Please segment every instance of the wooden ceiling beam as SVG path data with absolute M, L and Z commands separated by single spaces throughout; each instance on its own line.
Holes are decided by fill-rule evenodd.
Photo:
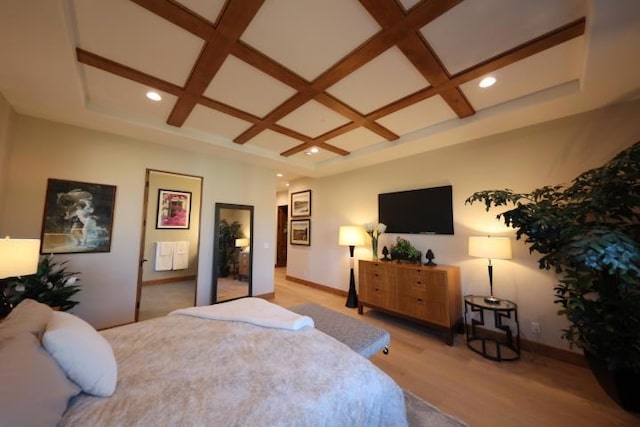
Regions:
M 368 120 L 375 120 L 419 102 L 432 96 L 456 89 L 461 85 L 548 49 L 554 47 L 584 34 L 586 23 L 585 17 L 569 23 L 532 40 L 506 51 L 455 75 L 444 84 L 423 89 L 385 106 L 367 115 Z
M 251 114 L 228 105 L 214 100 L 204 96 L 199 99 L 198 103 L 204 106 L 237 118 L 254 124 L 259 123 L 261 119 Z
M 463 0 L 432 0 L 413 9 L 409 14 L 408 22 L 412 23 L 409 27 L 401 21 L 388 28 L 384 28 L 354 51 L 322 74 L 311 83 L 308 97 L 295 97 L 295 103 L 289 100 L 270 113 L 266 121 L 262 124 L 254 126 L 234 140 L 239 143 L 245 143 L 269 126 L 269 122 L 275 122 L 310 100 L 315 98 L 331 86 L 393 46 L 410 32 L 414 31 L 430 22 Z M 339 113 L 349 110 L 347 118 L 353 119 L 354 113 L 358 114 L 358 121 L 371 130 L 388 139 L 397 139 L 397 135 L 380 125 L 369 120 L 364 116 L 343 105 L 332 104 L 340 109 Z M 369 3 L 375 7 L 376 0 L 362 0 L 366 8 Z M 253 57 L 254 60 L 264 63 L 270 60 Z M 274 67 L 270 66 L 261 69 L 265 71 Z M 387 2 L 385 7 L 390 8 L 391 3 Z M 274 74 L 269 74 L 277 78 Z
M 233 45 L 231 53 L 241 60 L 279 81 L 299 91 L 308 89 L 310 85 L 307 81 L 290 70 L 247 45 L 241 41 L 239 41 Z
M 446 86 L 456 87 L 470 81 L 496 70 L 507 66 L 526 58 L 566 42 L 572 39 L 583 35 L 586 27 L 586 21 L 584 17 L 576 20 L 525 43 L 467 69 L 453 76 Z
M 315 100 L 329 108 L 337 112 L 350 120 L 359 126 L 363 126 L 376 133 L 382 137 L 389 140 L 397 139 L 400 137 L 388 129 L 377 123 L 366 119 L 363 115 L 337 99 L 328 94 L 323 92 L 316 96 Z
M 184 93 L 183 88 L 177 85 L 168 82 L 108 59 L 87 51 L 80 48 L 76 48 L 76 54 L 78 62 L 85 64 L 119 76 L 173 95 L 180 98 Z
M 227 2 L 222 12 L 216 32 L 212 33 L 201 52 L 200 56 L 194 66 L 185 86 L 185 92 L 188 96 L 179 97 L 167 121 L 170 125 L 181 127 L 191 112 L 230 52 L 233 45 L 245 30 L 263 3 L 263 0 L 244 0 L 240 2 Z
M 413 7 L 406 15 L 395 0 L 359 0 L 382 27 L 380 31 L 313 81 L 308 81 L 244 43 L 239 39 L 265 0 L 227 1 L 216 26 L 174 0 L 132 0 L 137 4 L 205 40 L 205 44 L 184 88 L 83 50 L 77 49 L 77 61 L 177 96 L 178 100 L 167 122 L 181 127 L 197 103 L 251 123 L 251 127 L 235 139 L 235 143 L 244 144 L 264 130 L 269 129 L 304 142 L 280 154 L 288 157 L 314 145 L 341 155 L 349 155 L 349 152 L 325 142 L 362 126 L 389 140 L 398 139 L 397 135 L 374 121 L 435 95 L 440 95 L 460 118 L 475 112 L 458 86 L 583 34 L 585 30 L 585 18 L 580 19 L 461 72 L 452 77 L 419 31 L 423 27 L 461 2 L 462 0 L 427 0 Z M 431 86 L 416 92 L 366 115 L 362 114 L 324 91 L 388 49 L 396 45 L 422 74 Z M 204 96 L 205 91 L 229 54 L 234 56 L 298 91 L 293 96 L 262 118 L 253 115 Z M 277 124 L 278 120 L 313 99 L 347 118 L 351 121 L 314 139 Z
M 192 12 L 179 3 L 171 0 L 130 0 L 133 2 L 153 13 L 189 32 L 199 37 L 204 40 L 209 40 L 216 31 L 212 23 L 197 15 Z
M 450 80 L 450 75 L 440 60 L 423 37 L 419 31 L 425 25 L 424 23 L 436 18 L 438 13 L 448 10 L 459 2 L 427 2 L 422 4 L 420 8 L 411 14 L 412 18 L 406 17 L 399 4 L 394 0 L 360 0 L 367 10 L 385 30 L 391 31 L 395 28 L 407 28 L 411 30 L 396 41 L 396 45 L 413 65 L 418 70 L 431 86 L 438 86 Z M 444 92 L 441 95 L 444 100 L 460 118 L 475 114 L 474 109 L 461 91 L 453 90 Z M 411 21 L 414 25 L 405 25 Z M 421 19 L 413 18 L 418 15 Z

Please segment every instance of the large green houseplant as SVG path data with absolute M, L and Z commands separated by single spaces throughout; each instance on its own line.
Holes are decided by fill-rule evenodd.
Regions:
M 4 279 L 4 291 L 11 305 L 15 306 L 25 299 L 32 299 L 62 311 L 68 311 L 79 303 L 71 298 L 81 290 L 78 277 L 79 273 L 67 271 L 69 261 L 60 261 L 52 255 L 40 257 L 36 274 Z
M 515 229 L 517 239 L 524 238 L 531 252 L 540 253 L 539 268 L 551 269 L 560 274 L 559 284 L 555 288 L 556 301 L 560 306 L 559 314 L 567 317 L 570 323 L 562 336 L 572 345 L 583 349 L 597 378 L 606 390 L 603 372 L 620 377 L 623 389 L 626 381 L 635 397 L 623 396 L 624 390 L 607 390 L 612 397 L 626 409 L 640 411 L 640 394 L 637 389 L 640 376 L 640 141 L 620 153 L 603 166 L 582 173 L 569 185 L 546 186 L 527 193 L 518 193 L 508 189 L 475 192 L 465 203 L 483 202 L 487 211 L 492 207 L 514 205 L 511 209 L 498 214 L 505 224 Z M 597 365 L 605 368 L 598 372 Z

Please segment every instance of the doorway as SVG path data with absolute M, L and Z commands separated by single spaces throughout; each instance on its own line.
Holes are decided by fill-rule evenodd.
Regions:
M 202 177 L 157 170 L 147 169 L 145 179 L 145 187 L 142 230 L 140 244 L 138 277 L 137 286 L 135 321 L 163 316 L 176 309 L 196 305 L 197 276 L 202 184 Z
M 282 205 L 277 207 L 277 228 L 276 251 L 276 261 L 275 268 L 286 267 L 287 263 L 288 228 L 288 205 Z

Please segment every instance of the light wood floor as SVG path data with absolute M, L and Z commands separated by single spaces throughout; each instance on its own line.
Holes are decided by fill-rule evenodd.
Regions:
M 442 410 L 458 417 L 473 427 L 529 426 L 536 427 L 565 426 L 569 427 L 640 426 L 640 415 L 628 413 L 619 408 L 601 389 L 588 369 L 525 352 L 520 361 L 499 363 L 487 360 L 468 349 L 463 335 L 457 335 L 453 347 L 447 346 L 438 334 L 424 327 L 365 308 L 365 314 L 359 317 L 357 310 L 344 307 L 345 297 L 285 280 L 285 269 L 276 269 L 274 302 L 285 307 L 304 302 L 312 302 L 355 317 L 387 329 L 391 335 L 391 349 L 388 355 L 376 354 L 371 361 L 393 378 L 401 387 L 409 390 Z

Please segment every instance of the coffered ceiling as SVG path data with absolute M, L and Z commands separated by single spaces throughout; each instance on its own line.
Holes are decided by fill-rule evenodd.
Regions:
M 0 91 L 18 112 L 223 156 L 268 166 L 285 174 L 283 181 L 297 177 L 333 174 L 576 113 L 636 97 L 640 84 L 640 4 L 632 0 L 423 0 L 4 0 L 0 5 L 0 44 L 4 58 L 0 73 Z M 479 88 L 479 81 L 489 75 L 497 80 L 490 88 Z M 163 98 L 155 103 L 144 96 L 151 89 Z

